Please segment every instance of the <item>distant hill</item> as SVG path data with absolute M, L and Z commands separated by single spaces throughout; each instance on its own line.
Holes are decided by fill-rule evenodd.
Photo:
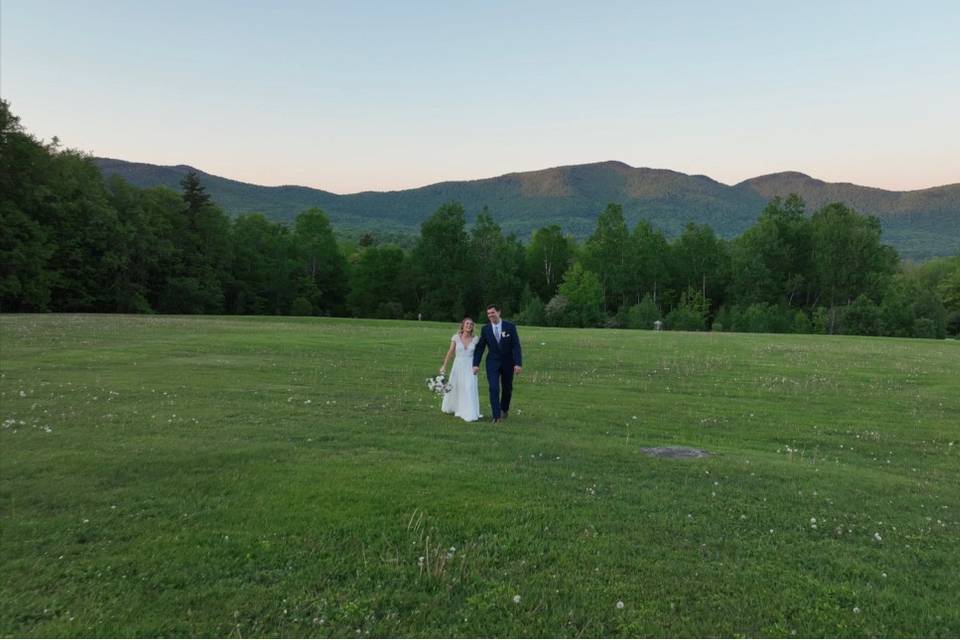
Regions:
M 232 180 L 195 170 L 213 199 L 231 215 L 257 211 L 274 220 L 289 221 L 309 206 L 323 209 L 336 227 L 416 233 L 421 222 L 446 201 L 462 202 L 471 218 L 486 205 L 503 228 L 525 239 L 537 228 L 556 223 L 580 239 L 593 231 L 596 217 L 610 201 L 620 203 L 631 226 L 644 218 L 671 236 L 678 233 L 688 221 L 710 225 L 721 237 L 734 237 L 753 224 L 770 198 L 797 193 L 807 202 L 809 212 L 831 201 L 843 201 L 861 213 L 879 216 L 883 225 L 885 241 L 897 247 L 903 256 L 916 259 L 960 253 L 960 184 L 906 192 L 889 191 L 845 183 L 827 183 L 793 171 L 757 177 L 730 187 L 702 175 L 690 175 L 663 169 L 635 168 L 621 162 L 607 162 L 558 167 L 477 180 L 444 182 L 413 189 L 384 192 L 364 192 L 343 195 L 301 186 L 266 187 Z M 118 175 L 139 187 L 166 186 L 177 190 L 181 179 L 191 168 L 185 165 L 162 166 L 102 158 L 94 158 L 104 175 Z
M 861 213 L 875 215 L 882 221 L 885 241 L 896 247 L 902 256 L 919 259 L 940 255 L 960 255 L 960 183 L 912 191 L 891 191 L 846 183 L 828 183 L 798 172 L 783 172 L 750 179 L 738 184 L 733 188 L 769 199 L 777 195 L 797 193 L 806 203 L 810 212 L 832 202 L 843 202 Z

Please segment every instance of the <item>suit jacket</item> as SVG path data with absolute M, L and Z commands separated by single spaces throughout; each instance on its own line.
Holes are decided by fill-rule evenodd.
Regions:
M 501 339 L 499 344 L 495 338 L 492 325 L 488 324 L 482 327 L 480 338 L 474 352 L 473 365 L 479 368 L 485 349 L 490 349 L 487 358 L 487 366 L 497 368 L 507 367 L 511 369 L 515 366 L 522 366 L 522 354 L 520 341 L 516 326 L 512 323 L 501 319 Z

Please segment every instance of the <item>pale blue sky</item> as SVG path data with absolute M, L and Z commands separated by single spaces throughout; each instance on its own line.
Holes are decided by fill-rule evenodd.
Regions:
M 301 184 L 339 192 L 392 189 L 607 159 L 710 176 L 728 184 L 774 171 L 799 170 L 829 181 L 846 181 L 892 189 L 912 189 L 960 181 L 960 1 L 855 2 L 333 2 L 2 0 L 0 7 L 0 91 L 31 132 L 95 154 L 161 164 L 191 164 L 209 172 L 260 184 Z

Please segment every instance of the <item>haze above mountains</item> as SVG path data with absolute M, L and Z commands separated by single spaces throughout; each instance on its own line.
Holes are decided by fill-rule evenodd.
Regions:
M 753 224 L 770 198 L 796 193 L 806 201 L 808 214 L 830 202 L 844 202 L 861 213 L 878 216 L 884 229 L 884 241 L 896 247 L 903 257 L 918 259 L 960 253 L 960 183 L 912 191 L 891 191 L 845 183 L 826 183 L 799 172 L 784 172 L 757 177 L 729 186 L 702 175 L 690 175 L 663 169 L 638 168 L 616 161 L 557 167 L 476 180 L 443 182 L 413 189 L 383 192 L 371 191 L 342 195 L 303 186 L 260 186 L 219 177 L 194 168 L 213 200 L 231 215 L 258 212 L 273 220 L 288 221 L 307 208 L 318 207 L 328 215 L 335 228 L 344 229 L 418 233 L 420 223 L 445 202 L 459 201 L 468 212 L 468 222 L 486 206 L 506 232 L 514 232 L 525 241 L 535 229 L 556 223 L 580 239 L 592 233 L 598 215 L 610 201 L 621 204 L 630 226 L 644 218 L 669 235 L 677 235 L 688 222 L 710 225 L 722 237 L 733 238 Z M 93 159 L 105 176 L 117 175 L 139 187 L 163 186 L 178 190 L 181 178 L 192 168 L 185 165 L 163 166 L 105 158 Z

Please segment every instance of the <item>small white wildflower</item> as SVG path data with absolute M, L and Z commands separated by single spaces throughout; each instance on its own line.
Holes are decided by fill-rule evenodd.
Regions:
M 874 536 L 875 541 L 879 542 L 882 541 L 882 538 L 878 532 L 875 532 L 873 538 Z
M 521 596 L 519 595 L 514 595 L 513 597 L 513 601 L 515 604 L 519 604 L 521 601 Z
M 881 575 L 881 577 L 885 579 L 886 577 L 887 579 L 887 574 L 884 572 L 882 572 Z
M 861 609 L 858 607 L 854 607 L 853 609 L 853 613 L 855 614 L 859 614 L 861 613 Z
M 619 609 L 623 609 L 624 607 L 625 606 L 623 601 L 618 601 L 616 604 L 616 608 Z

